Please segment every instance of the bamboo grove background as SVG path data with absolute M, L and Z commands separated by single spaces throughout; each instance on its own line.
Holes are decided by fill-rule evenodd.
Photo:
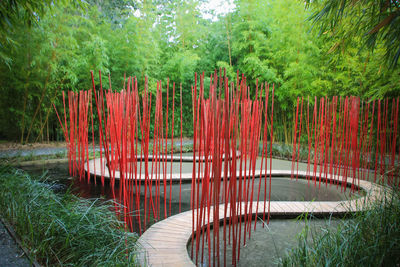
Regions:
M 112 76 L 114 91 L 123 89 L 125 76 L 136 76 L 140 85 L 144 85 L 147 76 L 149 91 L 155 97 L 159 78 L 165 85 L 168 79 L 182 86 L 183 114 L 183 136 L 193 137 L 191 91 L 195 72 L 209 71 L 205 76 L 205 87 L 209 85 L 209 74 L 224 67 L 230 80 L 234 80 L 237 69 L 247 77 L 247 83 L 251 86 L 250 97 L 255 98 L 255 85 L 257 79 L 276 85 L 276 129 L 274 137 L 276 142 L 292 144 L 294 109 L 298 97 L 314 96 L 323 97 L 359 95 L 363 101 L 399 95 L 398 69 L 389 67 L 380 60 L 384 54 L 383 48 L 378 45 L 374 51 L 360 51 L 360 40 L 356 38 L 346 40 L 347 49 L 340 53 L 332 53 L 332 49 L 340 39 L 322 34 L 307 19 L 314 9 L 306 9 L 301 1 L 272 1 L 250 0 L 234 1 L 235 8 L 214 20 L 203 18 L 199 2 L 174 0 L 168 1 L 102 1 L 90 0 L 83 6 L 72 1 L 57 1 L 53 4 L 43 5 L 33 18 L 26 20 L 23 9 L 7 29 L 7 39 L 0 45 L 0 91 L 0 139 L 22 142 L 62 140 L 63 135 L 51 104 L 61 109 L 61 90 L 77 91 L 91 89 L 89 70 L 102 70 L 104 76 Z M 176 112 L 175 121 L 179 122 L 180 118 Z M 165 86 L 161 94 L 166 95 Z M 101 85 L 96 81 L 97 88 Z M 350 20 L 346 25 L 351 26 Z

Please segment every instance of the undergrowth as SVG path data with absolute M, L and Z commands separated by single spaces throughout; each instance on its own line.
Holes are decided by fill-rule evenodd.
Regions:
M 362 212 L 350 215 L 339 224 L 337 228 L 327 228 L 322 231 L 315 232 L 312 228 L 307 226 L 298 239 L 298 246 L 290 251 L 279 263 L 283 266 L 396 266 L 400 261 L 400 194 L 398 189 L 397 191 L 374 204 L 371 209 L 367 209 Z
M 55 194 L 52 189 L 53 184 L 47 181 L 45 176 L 34 178 L 22 171 L 6 166 L 0 166 L 0 215 L 12 226 L 24 245 L 30 250 L 32 256 L 40 263 L 46 266 L 135 266 L 137 250 L 136 244 L 137 234 L 124 230 L 124 223 L 117 219 L 112 209 L 116 203 L 109 201 L 100 201 L 96 199 L 87 200 L 75 196 L 68 192 L 64 194 Z

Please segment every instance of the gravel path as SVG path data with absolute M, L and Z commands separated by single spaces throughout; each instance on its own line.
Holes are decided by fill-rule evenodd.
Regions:
M 24 157 L 29 156 L 37 156 L 52 155 L 60 153 L 66 153 L 67 151 L 66 144 L 64 143 L 37 144 L 27 145 L 22 145 L 11 143 L 9 144 L 0 144 L 0 158 Z M 193 140 L 188 139 L 182 142 L 183 146 L 189 146 L 193 144 Z M 180 140 L 174 140 L 174 147 L 180 147 Z M 96 150 L 100 150 L 97 144 L 96 146 Z M 172 140 L 168 140 L 169 146 Z M 89 150 L 92 151 L 90 143 Z M 152 143 L 152 141 L 149 142 Z
M 53 154 L 64 153 L 68 150 L 65 148 L 38 148 L 36 149 L 12 149 L 0 151 L 0 158 L 18 157 L 33 156 L 51 155 Z
M 10 266 L 15 267 L 27 267 L 32 266 L 30 262 L 22 250 L 11 236 L 3 224 L 0 219 L 0 267 L 6 267 Z

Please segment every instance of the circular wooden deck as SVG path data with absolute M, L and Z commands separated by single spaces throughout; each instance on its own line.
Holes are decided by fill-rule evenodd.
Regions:
M 169 217 L 153 225 L 139 238 L 138 243 L 142 250 L 139 255 L 140 264 L 143 266 L 172 266 L 176 267 L 181 266 L 196 266 L 190 258 L 187 250 L 187 246 L 192 237 L 192 210 Z M 311 213 L 314 215 L 340 215 L 349 212 L 354 212 L 359 211 L 384 196 L 384 189 L 382 186 L 366 181 L 360 181 L 357 187 L 365 191 L 366 195 L 357 199 L 341 201 L 315 201 L 311 202 L 305 201 L 270 201 L 270 212 L 271 216 L 277 215 L 284 216 L 297 216 L 306 213 Z M 253 202 L 252 209 L 252 214 L 262 214 L 264 210 L 264 206 L 263 202 L 258 204 L 258 208 L 256 211 L 257 202 Z M 272 176 L 290 176 L 292 171 L 278 170 L 272 170 Z M 222 203 L 219 208 L 219 217 L 222 218 L 224 213 L 224 206 Z M 306 172 L 303 171 L 299 171 L 299 177 L 305 178 Z M 210 222 L 213 223 L 213 212 L 211 207 Z M 347 185 L 351 185 L 351 181 L 347 181 Z M 339 177 L 339 182 L 344 178 Z
M 103 157 L 103 164 L 101 162 L 101 158 L 97 158 L 89 161 L 89 168 L 85 163 L 84 168 L 86 172 L 89 171 L 92 176 L 101 177 L 102 174 L 101 167 L 103 165 L 103 170 L 103 174 L 106 179 L 110 179 L 111 176 L 107 167 L 105 167 L 107 163 Z M 189 172 L 182 172 L 182 178 L 180 174 L 179 169 L 173 171 L 172 176 L 169 170 L 166 173 L 166 181 L 170 181 L 172 178 L 172 182 L 179 182 L 181 178 L 183 182 L 190 182 L 192 179 L 192 170 Z M 182 156 L 182 163 L 193 162 L 193 156 Z M 136 175 L 138 180 L 144 183 L 145 178 L 145 174 L 144 173 Z M 114 179 L 119 180 L 121 176 L 120 170 L 115 170 Z M 168 168 L 171 163 L 171 155 L 167 155 L 165 159 Z M 172 157 L 172 161 L 176 163 L 180 161 L 180 156 L 177 155 Z M 151 161 L 154 157 L 150 154 L 148 158 L 149 160 L 149 167 L 152 163 Z M 200 157 L 196 156 L 196 161 L 204 160 L 204 157 Z M 149 179 L 156 180 L 156 176 L 154 175 L 151 177 L 150 175 Z M 260 170 L 256 170 L 256 177 L 260 175 Z M 162 165 L 162 158 L 158 158 L 158 160 Z M 240 155 L 238 151 L 236 155 Z M 138 159 L 138 163 L 141 161 Z M 161 183 L 164 181 L 161 179 Z M 236 173 L 239 174 L 239 171 Z

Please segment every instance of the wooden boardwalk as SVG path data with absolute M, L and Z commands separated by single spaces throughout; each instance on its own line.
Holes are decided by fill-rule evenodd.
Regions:
M 101 177 L 102 173 L 101 170 L 101 166 L 103 166 L 103 174 L 106 179 L 110 179 L 111 176 L 109 172 L 108 168 L 105 167 L 106 163 L 103 158 L 103 164 L 101 164 L 101 158 L 97 158 L 94 160 L 89 160 L 89 171 L 92 176 Z M 182 171 L 182 177 L 179 172 L 179 168 L 173 171 L 171 176 L 170 170 L 166 170 L 166 181 L 179 182 L 181 178 L 183 182 L 190 182 L 192 179 L 192 171 L 191 167 L 189 172 Z M 140 182 L 144 183 L 145 179 L 145 175 L 143 170 L 141 174 L 137 173 L 137 178 Z M 182 162 L 188 163 L 189 162 L 193 162 L 193 156 L 186 156 L 181 158 L 184 160 Z M 121 176 L 120 170 L 115 170 L 114 179 L 119 180 Z M 261 176 L 261 170 L 256 168 L 255 173 L 256 178 Z M 148 179 L 152 179 L 154 182 L 157 178 L 156 175 L 149 175 Z M 179 162 L 180 156 L 174 156 L 173 159 L 174 162 Z M 170 166 L 170 155 L 167 164 L 168 169 Z M 85 163 L 84 167 L 86 172 L 88 171 L 88 167 Z M 239 177 L 240 171 L 236 171 L 236 177 Z M 290 175 L 290 170 L 289 172 L 285 172 L 285 176 Z M 225 178 L 223 170 L 221 174 Z M 160 182 L 163 183 L 163 179 L 160 179 Z M 151 166 L 151 162 L 149 160 L 149 166 Z M 230 174 L 225 177 L 230 178 Z M 153 157 L 149 157 L 149 159 Z
M 96 160 L 90 160 L 89 163 L 89 171 L 91 175 L 99 177 L 102 175 L 101 168 L 101 159 L 99 158 L 94 159 Z M 182 172 L 182 181 L 191 181 L 192 179 L 192 172 Z M 108 168 L 105 167 L 106 163 L 104 159 L 103 160 L 103 174 L 106 179 L 110 179 L 111 176 L 109 172 Z M 172 174 L 172 182 L 176 182 L 180 181 L 180 177 L 179 168 L 177 173 L 175 170 Z M 145 174 L 143 173 L 137 175 L 137 179 L 138 179 L 142 182 L 146 181 L 145 180 Z M 181 158 L 185 159 L 181 162 L 193 162 L 193 157 L 189 156 Z M 115 172 L 114 179 L 119 180 L 121 176 L 120 170 L 116 170 Z M 168 171 L 167 170 L 166 179 L 169 182 L 171 178 L 170 172 Z M 85 166 L 85 170 L 87 173 L 88 169 L 86 163 Z M 153 175 L 153 180 L 156 180 L 156 175 Z M 170 162 L 170 161 L 166 162 L 169 166 Z M 160 179 L 161 183 L 163 182 L 163 179 Z M 151 176 L 149 176 L 149 179 L 151 179 Z M 150 166 L 151 162 L 149 162 Z
M 101 177 L 102 173 L 101 170 L 101 166 L 103 166 L 103 174 L 106 179 L 110 179 L 111 176 L 107 167 L 106 166 L 106 161 L 103 157 L 103 163 L 101 164 L 101 158 L 97 158 L 89 161 L 89 171 L 92 176 Z M 170 182 L 171 176 L 172 178 L 172 182 L 179 182 L 181 178 L 183 182 L 184 181 L 192 181 L 192 170 L 189 172 L 182 172 L 182 179 L 178 169 L 173 171 L 172 176 L 171 175 L 169 170 L 167 171 L 166 176 L 166 181 Z M 193 162 L 193 156 L 182 156 L 182 162 L 184 163 Z M 115 170 L 114 179 L 119 180 L 121 176 L 120 170 Z M 143 173 L 137 175 L 137 179 L 138 179 L 142 182 L 146 181 L 145 180 L 145 174 Z M 171 155 L 167 155 L 165 160 L 169 169 L 171 162 Z M 172 156 L 173 162 L 180 163 L 180 156 Z M 149 155 L 149 166 L 151 166 L 153 157 L 152 155 Z M 204 160 L 204 157 L 200 157 L 196 156 L 196 161 Z M 260 177 L 260 170 L 256 170 L 256 177 Z M 84 167 L 86 173 L 88 170 L 88 166 L 85 163 Z M 154 175 L 152 180 L 156 180 L 156 176 Z M 162 163 L 162 159 L 159 158 L 158 161 Z M 160 179 L 161 183 L 163 182 L 163 179 Z M 140 163 L 140 158 L 137 162 Z M 239 174 L 239 171 L 236 173 Z M 148 178 L 151 179 L 151 177 Z
M 192 210 L 169 217 L 153 225 L 139 238 L 138 242 L 141 249 L 139 256 L 140 262 L 142 266 L 172 266 L 177 267 L 182 266 L 195 266 L 190 258 L 187 250 L 187 246 L 191 239 L 192 231 Z M 358 187 L 365 191 L 366 195 L 357 199 L 344 201 L 315 201 L 311 202 L 303 201 L 270 201 L 270 215 L 297 216 L 307 212 L 316 215 L 340 215 L 349 212 L 354 212 L 359 211 L 383 196 L 384 190 L 382 186 L 366 181 L 360 181 Z M 257 202 L 252 202 L 252 214 L 262 214 L 264 210 L 264 203 L 260 202 L 257 209 Z M 272 170 L 272 176 L 290 176 L 291 171 Z M 219 217 L 223 219 L 224 207 L 222 203 L 219 208 Z M 299 171 L 299 177 L 305 177 L 306 173 L 303 171 Z M 213 210 L 210 215 L 210 223 L 213 223 Z M 347 185 L 352 185 L 348 180 Z M 339 177 L 339 180 L 343 178 Z

